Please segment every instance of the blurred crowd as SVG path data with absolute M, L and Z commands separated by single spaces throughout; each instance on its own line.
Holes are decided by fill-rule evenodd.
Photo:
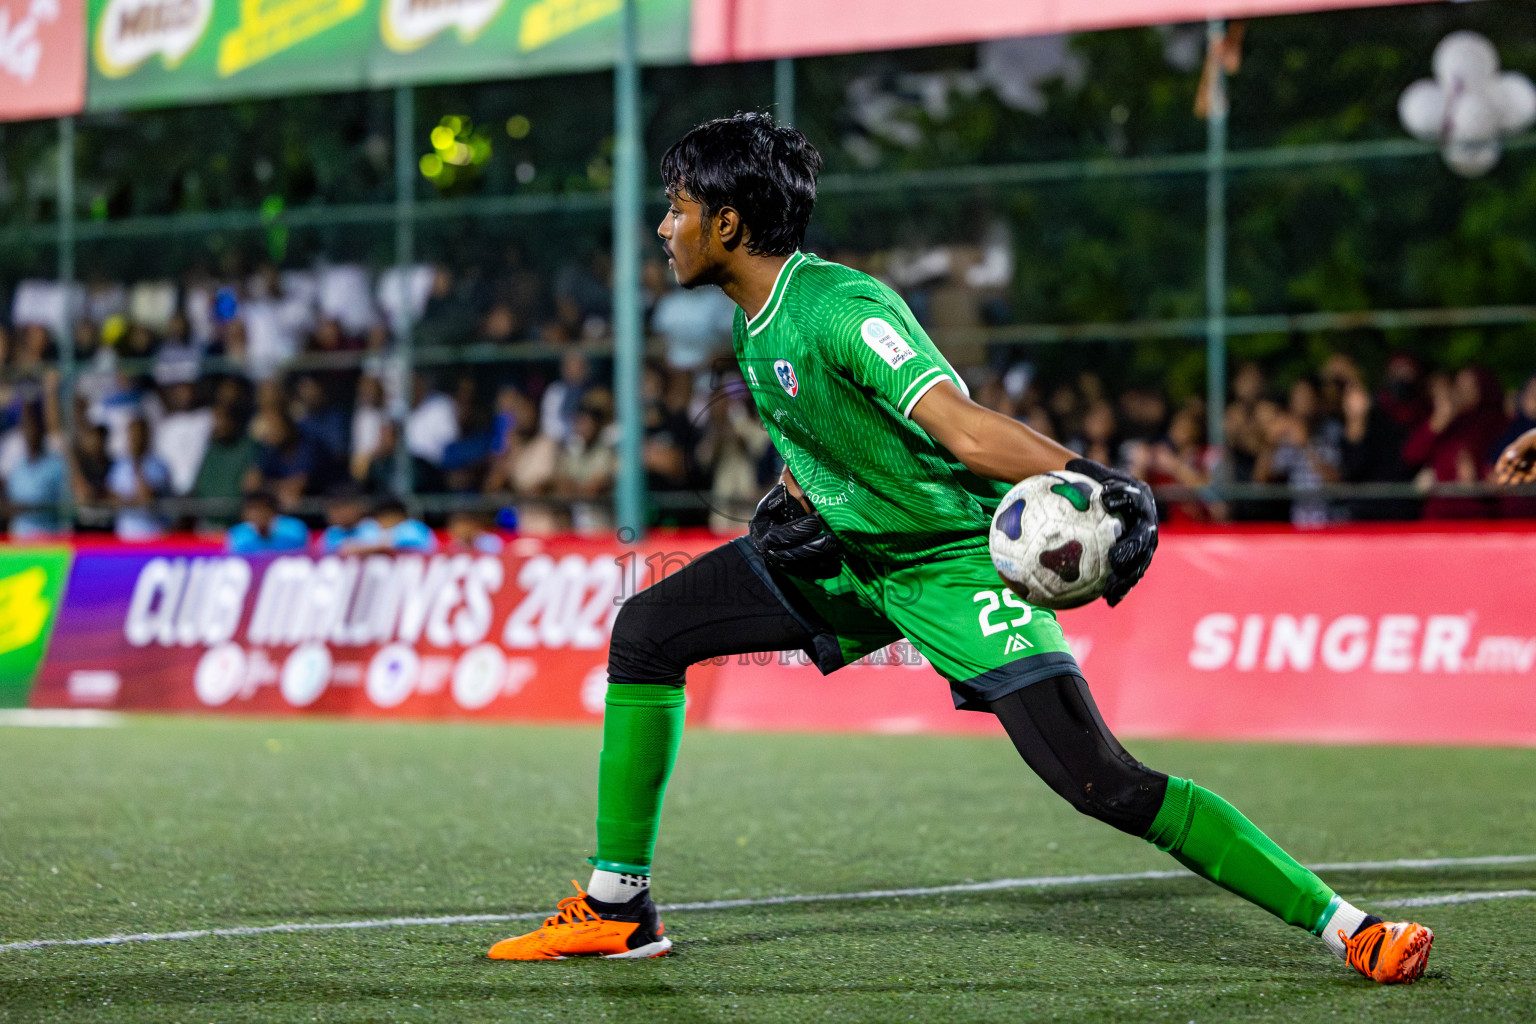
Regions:
M 235 281 L 90 282 L 67 292 L 50 281 L 25 281 L 14 292 L 9 326 L 0 321 L 0 466 L 12 536 L 58 534 L 67 497 L 78 529 L 112 530 L 122 539 L 150 539 L 178 529 L 218 531 L 235 522 L 244 495 L 268 493 L 282 511 L 301 510 L 317 525 L 316 508 L 349 510 L 395 493 L 504 497 L 521 529 L 536 532 L 607 529 L 618 461 L 609 336 L 612 304 L 606 251 L 545 275 L 524 267 L 514 249 L 498 275 L 426 265 L 372 277 L 352 264 L 281 273 L 269 265 Z M 770 445 L 728 360 L 734 306 L 716 289 L 684 292 L 653 261 L 645 267 L 648 355 L 641 378 L 646 482 L 664 519 L 733 532 L 778 470 Z M 59 342 L 66 324 L 73 338 L 74 388 L 63 394 Z M 419 364 L 408 372 L 398 348 L 407 321 Z
M 1508 392 L 1490 370 L 1473 366 L 1452 372 L 1430 371 L 1409 354 L 1390 357 L 1378 378 L 1371 381 L 1351 356 L 1333 352 L 1316 373 L 1298 376 L 1281 386 L 1258 363 L 1243 363 L 1234 370 L 1222 419 L 1226 443 L 1220 447 L 1208 444 L 1206 401 L 1196 396 L 1174 406 L 1159 385 L 1133 385 L 1109 395 L 1098 373 L 1082 372 L 1073 380 L 1047 384 L 1033 380 L 1027 363 L 986 379 L 974 397 L 983 404 L 1023 420 L 1081 454 L 1132 473 L 1159 489 L 1165 521 L 1287 520 L 1300 527 L 1357 520 L 1477 518 L 1536 515 L 1536 503 L 1526 497 L 1430 493 L 1436 485 L 1485 483 L 1502 448 L 1536 424 L 1536 375 Z M 1253 497 L 1217 501 L 1207 489 L 1220 484 L 1272 486 L 1231 489 Z M 1341 498 L 1335 484 L 1399 485 L 1359 489 Z
M 513 528 L 536 532 L 607 530 L 619 460 L 608 342 L 612 309 L 607 252 L 599 249 L 548 274 L 528 267 L 514 248 L 494 268 L 420 265 L 373 276 L 359 265 L 340 265 L 132 283 L 95 280 L 68 290 L 42 279 L 20 283 L 0 328 L 0 473 L 12 537 L 52 536 L 70 529 L 112 531 L 124 539 L 152 539 L 173 530 L 223 531 L 235 524 L 306 517 L 309 527 L 398 534 L 400 494 L 463 495 L 459 506 L 503 510 L 499 517 L 462 514 L 455 528 L 466 537 Z M 1487 370 L 1432 371 L 1403 354 L 1370 378 L 1347 354 L 1333 354 L 1313 374 L 1277 382 L 1256 363 L 1236 367 L 1223 416 L 1227 445 L 1206 443 L 1207 410 L 1199 398 L 1173 403 L 1159 383 L 1110 386 L 1094 371 L 1043 380 L 1031 365 L 994 350 L 962 370 L 977 400 L 1056 438 L 1079 452 L 1164 486 L 1166 517 L 1191 520 L 1286 519 L 1304 526 L 1358 519 L 1532 515 L 1529 499 L 1435 494 L 1339 497 L 1327 484 L 1473 483 L 1484 480 L 1501 444 L 1536 422 L 1536 379 L 1510 392 Z M 648 343 L 641 384 L 644 436 L 641 457 L 655 521 L 736 533 L 780 467 L 730 359 L 731 303 L 717 289 L 677 290 L 659 262 L 648 262 L 643 275 Z M 1012 255 L 1001 241 L 980 247 L 892 254 L 878 266 L 938 334 L 1003 318 Z M 1211 484 L 1281 485 L 1237 500 L 1214 500 Z M 67 328 L 73 341 L 74 387 L 63 393 L 59 342 Z M 398 348 L 407 324 L 418 356 L 409 372 Z

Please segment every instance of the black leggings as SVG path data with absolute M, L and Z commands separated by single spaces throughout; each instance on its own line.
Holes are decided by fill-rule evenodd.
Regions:
M 1079 811 L 1138 837 L 1146 837 L 1163 802 L 1169 777 L 1146 767 L 1129 754 L 1107 728 L 1082 677 L 1064 675 L 1037 682 L 991 702 L 990 707 L 1001 721 L 1023 759 L 1052 789 Z
M 683 684 L 686 667 L 721 655 L 811 649 L 814 637 L 802 618 L 791 612 L 734 546 L 727 543 L 627 600 L 617 616 L 610 645 L 609 674 L 611 683 Z M 1032 684 L 990 703 L 1028 767 L 1077 810 L 1138 837 L 1146 835 L 1163 801 L 1169 777 L 1145 767 L 1128 753 L 1108 730 L 1083 679 L 1065 674 Z

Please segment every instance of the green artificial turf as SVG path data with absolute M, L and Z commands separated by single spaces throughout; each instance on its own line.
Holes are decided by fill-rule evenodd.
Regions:
M 1178 880 L 671 913 L 672 957 L 642 962 L 490 963 L 483 950 L 527 925 L 482 923 L 282 934 L 0 952 L 0 1022 L 413 1021 L 1104 1021 L 1536 1020 L 1536 900 L 1521 898 L 1414 910 L 1438 935 L 1428 976 L 1412 988 L 1380 988 L 1355 976 L 1311 937 L 1200 881 Z M 598 735 L 594 730 L 468 725 L 134 718 L 116 730 L 0 729 L 0 942 L 261 924 L 548 910 L 590 854 Z M 686 737 L 658 848 L 656 895 L 661 903 L 923 886 L 1006 877 L 1162 870 L 1176 865 L 1146 845 L 1074 814 L 1028 773 L 1004 738 L 765 736 L 694 733 Z M 1220 791 L 1306 862 L 1536 853 L 1536 751 L 1308 747 L 1132 742 L 1142 760 Z M 1516 866 L 1333 874 L 1340 893 L 1369 908 L 1373 898 L 1536 887 L 1536 863 Z

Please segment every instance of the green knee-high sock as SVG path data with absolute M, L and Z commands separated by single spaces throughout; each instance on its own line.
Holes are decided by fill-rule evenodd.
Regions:
M 1171 855 L 1190 870 L 1265 909 L 1286 922 L 1320 934 L 1338 898 L 1313 872 L 1301 865 L 1223 798 L 1187 780 L 1170 777 L 1165 800 L 1145 839 Z
M 599 769 L 597 832 L 597 854 L 589 862 L 599 869 L 636 874 L 649 874 L 664 793 L 677 756 L 684 727 L 685 693 L 681 685 L 623 683 L 610 685 L 607 695 Z

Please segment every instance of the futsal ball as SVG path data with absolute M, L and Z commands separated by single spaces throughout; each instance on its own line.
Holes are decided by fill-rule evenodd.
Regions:
M 1078 608 L 1102 595 L 1110 573 L 1108 554 L 1124 528 L 1120 519 L 1103 509 L 1101 484 L 1087 476 L 1063 470 L 1033 476 L 1015 485 L 1002 499 L 993 517 L 989 539 L 991 558 L 1002 579 L 1020 596 L 1033 605 L 1054 609 Z

